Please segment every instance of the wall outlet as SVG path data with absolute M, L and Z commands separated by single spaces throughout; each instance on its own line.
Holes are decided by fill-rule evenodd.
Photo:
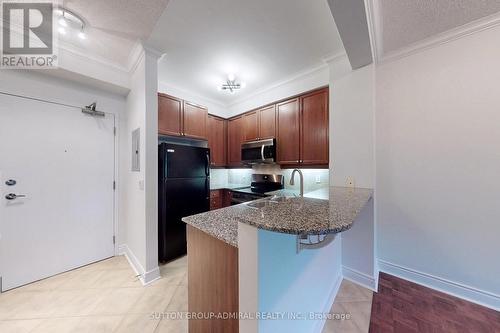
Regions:
M 316 175 L 315 180 L 316 184 L 320 184 L 321 182 L 321 176 L 320 175 Z
M 354 177 L 350 176 L 346 178 L 346 186 L 349 187 L 354 188 L 355 186 L 355 182 Z

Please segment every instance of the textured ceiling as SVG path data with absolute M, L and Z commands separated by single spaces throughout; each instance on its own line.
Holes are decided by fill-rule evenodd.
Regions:
M 500 0 L 378 0 L 382 21 L 383 53 L 386 53 L 397 50 L 424 39 L 496 13 L 500 11 Z
M 139 39 L 147 39 L 151 33 L 158 19 L 163 12 L 169 0 L 149 0 L 145 1 L 133 0 L 68 0 L 64 2 L 64 6 L 69 9 L 80 15 L 86 20 L 89 25 L 87 40 L 81 41 L 73 35 L 62 36 L 62 39 L 76 48 L 79 48 L 89 56 L 101 57 L 123 66 L 127 65 L 128 57 L 135 43 Z
M 282 80 L 296 73 L 320 64 L 323 58 L 342 51 L 343 46 L 326 0 L 170 0 L 168 6 L 154 29 L 149 41 L 152 46 L 166 53 L 159 66 L 159 79 L 169 85 L 228 104 L 274 82 Z M 236 76 L 247 83 L 247 87 L 233 95 L 217 91 L 217 87 L 229 72 L 234 72 Z

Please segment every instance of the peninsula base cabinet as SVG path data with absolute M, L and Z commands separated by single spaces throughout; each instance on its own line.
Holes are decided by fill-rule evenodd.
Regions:
M 239 313 L 239 298 L 238 249 L 205 233 L 189 225 L 187 229 L 188 275 L 188 313 L 197 313 L 210 314 Z M 212 319 L 208 320 L 191 318 L 188 322 L 188 332 L 193 333 L 205 333 L 209 332 L 226 333 L 239 333 L 239 318 L 229 319 Z

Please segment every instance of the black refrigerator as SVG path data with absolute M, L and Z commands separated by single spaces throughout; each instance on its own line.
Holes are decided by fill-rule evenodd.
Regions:
M 187 254 L 186 233 L 186 224 L 181 221 L 182 217 L 188 216 L 208 211 L 210 206 L 210 150 L 206 148 L 161 142 L 159 146 L 159 189 L 158 240 L 159 262 L 166 262 Z

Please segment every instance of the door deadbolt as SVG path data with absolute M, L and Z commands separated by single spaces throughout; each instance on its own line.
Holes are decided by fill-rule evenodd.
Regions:
M 8 186 L 12 186 L 16 185 L 17 182 L 13 179 L 10 179 L 8 180 L 4 183 Z

